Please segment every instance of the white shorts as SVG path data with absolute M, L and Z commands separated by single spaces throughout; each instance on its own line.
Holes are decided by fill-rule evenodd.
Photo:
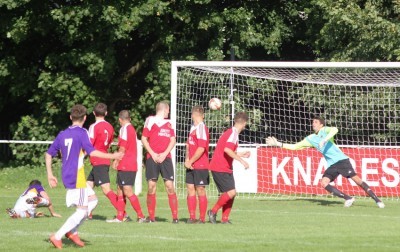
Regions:
M 88 196 L 89 197 L 90 197 L 94 195 L 95 195 L 95 193 L 93 189 L 88 185 L 87 184 Z
M 26 200 L 33 197 L 32 196 L 32 195 L 29 194 L 19 197 L 13 209 L 14 209 L 17 214 L 22 218 L 26 218 L 26 212 L 28 212 L 31 218 L 34 218 L 36 209 L 33 204 L 30 204 L 26 203 Z
M 86 207 L 88 206 L 88 189 L 86 188 L 80 188 L 78 189 L 67 189 L 66 199 L 66 203 L 67 207 L 75 207 L 79 206 Z

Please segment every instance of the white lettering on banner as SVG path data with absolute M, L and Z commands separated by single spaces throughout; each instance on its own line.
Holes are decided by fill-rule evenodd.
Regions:
M 306 164 L 306 171 L 304 168 L 299 158 L 298 157 L 294 157 L 293 159 L 294 177 L 294 185 L 298 185 L 299 179 L 299 173 L 300 173 L 306 185 L 311 185 L 311 158 L 309 157 L 307 157 Z
M 362 180 L 368 184 L 370 186 L 379 186 L 379 181 L 374 181 L 368 180 L 368 175 L 376 175 L 378 174 L 378 170 L 375 168 L 368 168 L 368 164 L 377 164 L 379 163 L 379 159 L 377 158 L 362 158 Z
M 397 187 L 400 181 L 399 173 L 395 170 L 389 167 L 389 166 L 387 165 L 392 164 L 393 167 L 398 169 L 399 168 L 399 164 L 397 160 L 393 158 L 386 158 L 382 163 L 382 170 L 384 173 L 389 175 L 393 177 L 393 181 L 389 181 L 386 176 L 382 176 L 382 184 L 388 187 Z
M 286 156 L 278 166 L 277 157 L 273 157 L 272 160 L 272 179 L 273 179 L 272 183 L 274 184 L 278 184 L 277 180 L 279 175 L 280 174 L 281 174 L 285 184 L 288 185 L 292 185 L 289 178 L 284 169 L 285 165 L 288 163 L 291 158 Z

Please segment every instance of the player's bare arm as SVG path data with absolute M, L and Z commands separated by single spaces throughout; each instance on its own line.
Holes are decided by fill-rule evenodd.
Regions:
M 250 151 L 246 151 L 242 152 L 237 152 L 237 154 L 239 157 L 248 158 L 249 158 L 251 154 Z
M 119 159 L 115 159 L 113 162 L 112 167 L 113 169 L 117 170 L 118 165 L 120 161 Z M 124 147 L 120 147 L 118 151 L 119 152 L 125 154 L 126 150 L 126 148 Z
M 58 183 L 57 178 L 53 175 L 52 166 L 52 156 L 50 154 L 46 153 L 45 154 L 45 160 L 47 172 L 48 182 L 51 188 L 52 188 L 56 187 Z
M 148 137 L 142 136 L 141 139 L 142 143 L 146 150 L 151 156 L 154 161 L 157 162 L 158 156 L 158 154 L 154 152 L 150 146 L 148 139 Z
M 193 169 L 192 164 L 193 166 L 193 163 L 197 161 L 203 154 L 205 152 L 205 148 L 203 147 L 198 147 L 195 152 L 193 156 L 191 157 L 193 158 L 187 159 L 186 159 L 185 163 L 185 167 L 189 169 Z M 187 153 L 187 157 L 189 156 Z
M 90 153 L 90 156 L 95 157 L 110 159 L 112 159 L 121 160 L 124 155 L 125 154 L 120 152 L 110 153 L 104 153 L 100 151 L 96 150 L 95 150 Z
M 158 163 L 162 163 L 165 159 L 167 156 L 171 151 L 175 145 L 176 143 L 176 139 L 175 137 L 171 137 L 170 140 L 169 145 L 168 145 L 166 150 L 162 153 L 158 155 L 158 159 L 156 160 Z
M 50 198 L 47 193 L 48 192 L 42 191 L 40 192 L 40 196 L 48 200 L 49 203 L 48 208 L 51 215 L 51 216 L 59 218 L 62 217 L 62 216 L 54 211 L 54 208 Z
M 243 165 L 245 169 L 248 169 L 249 168 L 249 164 L 239 156 L 236 152 L 231 149 L 227 148 L 224 148 L 224 152 L 229 156 L 234 159 L 238 161 Z

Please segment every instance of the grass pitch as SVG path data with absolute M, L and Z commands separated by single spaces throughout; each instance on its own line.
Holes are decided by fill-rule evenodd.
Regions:
M 398 201 L 385 200 L 386 209 L 379 209 L 371 199 L 358 199 L 352 208 L 345 209 L 341 200 L 328 198 L 298 199 L 255 199 L 236 198 L 231 215 L 232 225 L 211 224 L 199 225 L 189 225 L 184 223 L 188 216 L 185 199 L 180 199 L 179 204 L 180 218 L 181 222 L 177 225 L 172 224 L 166 193 L 159 189 L 156 214 L 160 220 L 156 223 L 140 224 L 134 222 L 124 223 L 106 223 L 105 219 L 113 217 L 115 211 L 100 190 L 96 189 L 100 202 L 94 213 L 94 219 L 86 222 L 80 229 L 81 238 L 86 242 L 86 247 L 78 248 L 69 241 L 64 240 L 63 249 L 87 251 L 398 251 L 400 247 L 400 206 Z M 56 189 L 49 189 L 44 168 L 16 168 L 0 170 L 0 207 L 4 212 L 0 216 L 0 251 L 56 251 L 48 241 L 49 234 L 56 231 L 74 210 L 65 207 L 65 190 L 60 186 Z M 25 189 L 27 183 L 34 178 L 40 178 L 53 201 L 56 211 L 62 215 L 62 219 L 46 217 L 34 219 L 10 219 L 4 211 L 6 207 L 12 207 L 20 193 Z M 144 213 L 146 213 L 145 196 L 139 196 Z M 133 209 L 127 204 L 128 215 L 135 217 Z M 213 205 L 217 199 L 212 198 L 208 204 Z M 40 209 L 48 214 L 47 209 Z

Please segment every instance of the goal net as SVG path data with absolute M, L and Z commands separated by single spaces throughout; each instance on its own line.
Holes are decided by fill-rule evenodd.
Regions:
M 379 196 L 397 199 L 400 195 L 399 189 L 400 125 L 400 63 L 378 63 L 278 62 L 172 62 L 171 91 L 171 120 L 176 123 L 177 143 L 175 150 L 176 186 L 179 195 L 186 196 L 184 163 L 185 157 L 185 145 L 191 124 L 191 108 L 195 105 L 200 105 L 206 108 L 205 122 L 210 131 L 210 159 L 218 139 L 225 129 L 231 127 L 234 114 L 239 111 L 246 111 L 250 119 L 247 129 L 239 135 L 239 148 L 251 151 L 251 157 L 247 160 L 250 164 L 250 169 L 246 170 L 234 161 L 233 167 L 237 190 L 241 196 L 254 197 L 271 197 L 282 196 L 309 197 L 328 194 L 319 184 L 327 165 L 322 155 L 313 148 L 297 151 L 291 151 L 275 147 L 266 147 L 265 138 L 272 135 L 284 143 L 294 143 L 302 140 L 312 132 L 312 116 L 319 115 L 326 119 L 327 126 L 335 126 L 340 130 L 335 137 L 335 142 L 350 159 L 357 173 Z M 351 195 L 365 197 L 365 192 L 354 184 L 340 176 L 334 183 L 339 189 Z M 215 111 L 208 110 L 208 102 L 213 96 L 222 100 L 222 109 Z M 209 196 L 217 196 L 218 192 L 211 178 L 211 185 L 207 188 Z

